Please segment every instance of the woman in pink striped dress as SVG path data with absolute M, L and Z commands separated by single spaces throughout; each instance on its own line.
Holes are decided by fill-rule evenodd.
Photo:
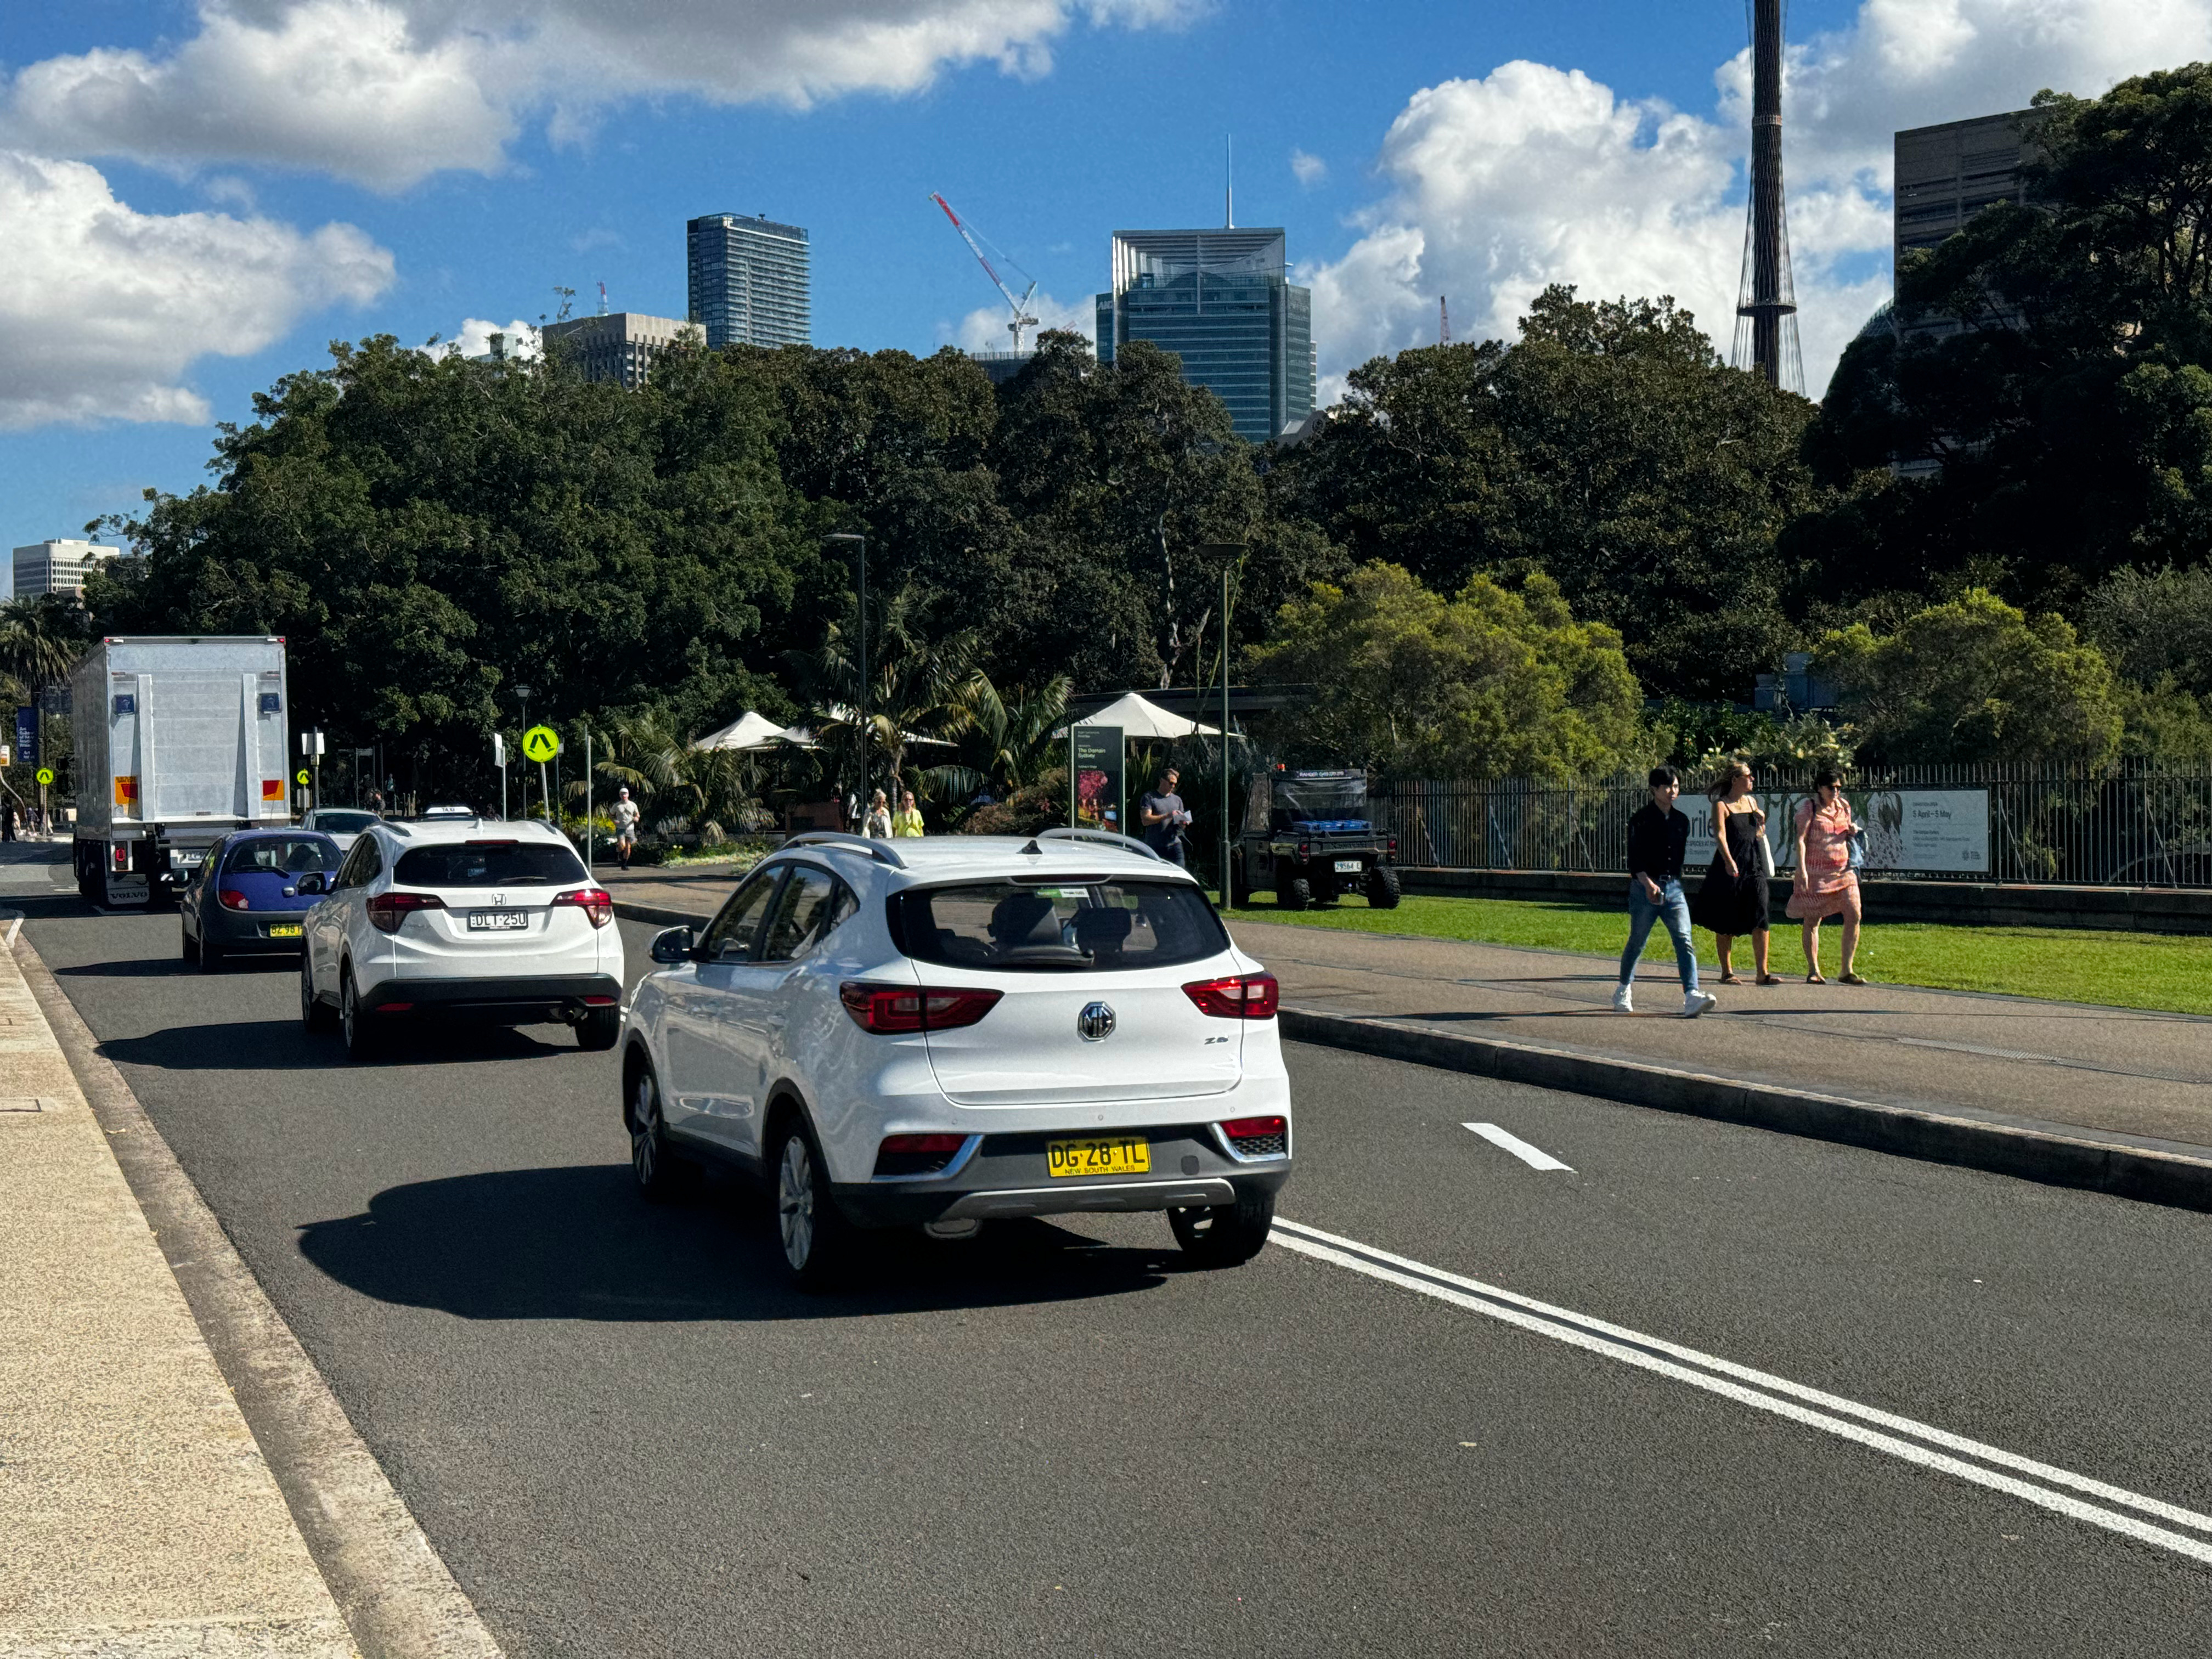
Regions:
M 1850 839 L 1857 826 L 1842 789 L 1840 772 L 1832 767 L 1823 768 L 1816 776 L 1814 795 L 1796 807 L 1796 867 L 1785 914 L 1801 921 L 1809 984 L 1825 984 L 1819 965 L 1819 928 L 1823 919 L 1834 914 L 1842 917 L 1842 982 L 1851 986 L 1866 983 L 1854 968 L 1863 915 L 1857 877 L 1850 866 Z

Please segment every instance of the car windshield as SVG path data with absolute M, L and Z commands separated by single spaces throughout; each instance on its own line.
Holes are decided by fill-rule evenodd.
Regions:
M 581 883 L 589 879 L 580 859 L 569 848 L 544 842 L 487 839 L 417 847 L 404 853 L 395 866 L 394 881 L 404 886 L 434 888 L 550 885 Z
M 313 828 L 327 832 L 352 834 L 362 831 L 379 820 L 375 814 L 363 811 L 320 810 L 312 814 Z
M 234 843 L 222 867 L 229 873 L 298 874 L 336 870 L 339 861 L 339 851 L 332 842 L 319 836 L 254 837 Z
M 1202 891 L 1192 883 L 1124 879 L 1054 884 L 988 881 L 908 890 L 894 904 L 907 956 L 944 965 L 1030 971 L 1107 970 L 1170 967 L 1209 958 L 1228 949 L 1226 932 Z

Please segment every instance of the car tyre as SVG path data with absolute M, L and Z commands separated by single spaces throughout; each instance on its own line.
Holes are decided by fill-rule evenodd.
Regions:
M 1279 908 L 1292 910 L 1304 910 L 1311 906 L 1313 900 L 1312 884 L 1307 878 L 1297 877 L 1286 880 L 1278 879 L 1278 904 Z
M 361 1006 L 349 968 L 342 970 L 340 984 L 339 1021 L 349 1060 L 360 1063 L 374 1058 L 382 1044 L 379 1018 Z
M 695 1183 L 695 1168 L 678 1155 L 669 1143 L 661 1111 L 656 1079 L 649 1067 L 641 1067 L 633 1087 L 627 1122 L 631 1141 L 631 1165 L 638 1189 L 647 1200 L 658 1203 L 672 1201 L 687 1193 Z
M 1387 909 L 1397 908 L 1402 896 L 1399 872 L 1392 868 L 1378 866 L 1370 871 L 1366 883 L 1366 896 L 1371 908 Z
M 202 936 L 196 943 L 195 957 L 202 972 L 210 973 L 221 970 L 223 958 L 222 949 L 212 941 Z
M 1267 1192 L 1240 1192 L 1233 1204 L 1219 1206 L 1172 1209 L 1167 1213 L 1178 1245 L 1194 1266 L 1207 1268 L 1234 1267 L 1249 1261 L 1267 1244 L 1276 1206 L 1273 1194 Z
M 779 1242 L 793 1283 L 805 1292 L 816 1293 L 842 1287 L 851 1271 L 855 1232 L 831 1197 L 826 1170 L 813 1139 L 796 1120 L 786 1127 L 774 1156 L 775 1194 Z
M 575 1022 L 574 1027 L 580 1048 L 588 1051 L 605 1051 L 613 1048 L 620 1039 L 622 1030 L 622 1012 L 619 1006 L 588 1009 L 581 1019 Z
M 180 952 L 182 960 L 187 963 L 194 963 L 199 960 L 200 953 L 199 944 L 188 931 L 184 930 L 180 925 L 181 948 Z
M 329 1031 L 336 1023 L 335 1012 L 315 996 L 308 959 L 304 951 L 301 961 L 300 984 L 301 1018 L 303 1030 L 310 1035 L 319 1035 Z

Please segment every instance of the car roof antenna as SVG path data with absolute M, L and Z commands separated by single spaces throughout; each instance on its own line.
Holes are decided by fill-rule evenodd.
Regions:
M 1032 837 L 1024 847 L 1020 849 L 1018 855 L 1036 855 L 1042 856 L 1042 849 L 1036 838 Z

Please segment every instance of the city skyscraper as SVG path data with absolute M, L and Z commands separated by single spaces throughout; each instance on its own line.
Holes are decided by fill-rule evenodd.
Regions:
M 1314 412 L 1316 374 L 1310 319 L 1310 291 L 1287 280 L 1285 234 L 1280 228 L 1117 231 L 1111 240 L 1113 289 L 1096 297 L 1097 353 L 1101 363 L 1111 363 L 1121 345 L 1145 341 L 1180 357 L 1185 380 L 1212 390 L 1229 409 L 1237 434 L 1256 443 L 1276 439 L 1302 426 Z
M 689 340 L 696 344 L 700 331 L 696 324 L 638 313 L 620 312 L 564 319 L 546 325 L 541 333 L 546 351 L 564 353 L 578 364 L 587 380 L 616 380 L 631 391 L 647 384 L 654 358 Z
M 21 599 L 51 594 L 80 598 L 87 575 L 96 565 L 128 554 L 129 550 L 72 538 L 54 538 L 13 549 L 13 596 Z
M 808 233 L 805 228 L 757 217 L 715 213 L 687 222 L 689 319 L 702 327 L 708 349 L 735 343 L 774 346 L 811 343 L 811 266 Z

